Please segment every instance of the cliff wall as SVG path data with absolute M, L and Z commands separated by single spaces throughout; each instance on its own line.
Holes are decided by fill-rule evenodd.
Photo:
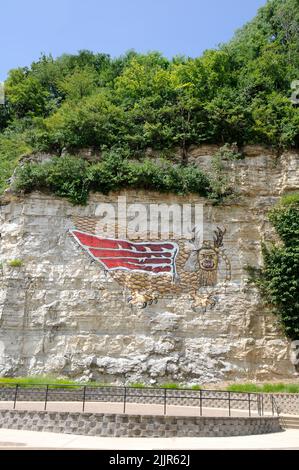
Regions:
M 224 162 L 227 175 L 236 188 L 236 197 L 220 205 L 214 206 L 208 200 L 195 196 L 176 196 L 143 191 L 124 191 L 107 195 L 96 193 L 91 195 L 87 206 L 74 206 L 65 200 L 37 192 L 21 197 L 8 192 L 2 199 L 0 209 L 0 375 L 52 374 L 111 382 L 128 383 L 132 382 L 163 383 L 167 382 L 206 383 L 235 380 L 268 380 L 292 378 L 295 372 L 289 358 L 289 344 L 280 330 L 277 319 L 262 302 L 256 290 L 247 282 L 246 265 L 260 266 L 261 262 L 261 240 L 270 241 L 275 237 L 266 214 L 280 196 L 299 187 L 298 152 L 287 152 L 278 158 L 262 147 L 245 148 L 246 157 L 242 160 Z M 133 243 L 154 242 L 163 251 L 162 258 L 170 257 L 172 264 L 169 272 L 155 272 L 138 269 L 113 269 L 91 252 L 85 239 L 80 241 L 73 233 L 88 233 L 96 238 L 101 203 L 111 204 L 117 214 L 119 196 L 127 205 L 142 204 L 149 222 L 150 208 L 157 204 L 203 207 L 203 230 L 196 240 L 170 233 L 168 237 L 153 236 L 145 231 Z M 189 160 L 209 169 L 212 151 L 209 146 L 191 149 Z M 144 263 L 150 263 L 154 256 L 149 248 L 143 248 L 147 253 Z M 116 224 L 115 239 L 132 240 L 130 236 L 122 237 Z M 21 266 L 10 266 L 10 260 L 22 260 Z M 126 245 L 126 249 L 136 251 L 136 245 Z M 126 214 L 126 223 L 130 222 L 132 215 Z M 168 247 L 178 247 L 176 254 Z M 125 249 L 123 244 L 116 249 Z

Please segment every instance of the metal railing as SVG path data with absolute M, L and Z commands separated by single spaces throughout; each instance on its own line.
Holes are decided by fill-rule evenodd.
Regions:
M 285 421 L 283 417 L 280 413 L 281 411 L 278 405 L 277 404 L 276 400 L 272 394 L 271 396 L 272 409 L 272 413 L 273 417 L 275 415 L 279 417 L 283 428 L 285 428 Z
M 1 382 L 0 387 L 0 401 L 12 401 L 15 410 L 18 402 L 43 402 L 43 409 L 47 411 L 49 402 L 78 402 L 82 404 L 81 408 L 84 413 L 87 403 L 105 402 L 122 404 L 122 412 L 126 414 L 129 404 L 154 404 L 163 406 L 163 414 L 166 415 L 170 406 L 191 406 L 197 408 L 199 416 L 203 416 L 205 408 L 216 410 L 227 410 L 228 416 L 232 416 L 233 411 L 241 411 L 251 417 L 253 413 L 257 416 L 265 416 L 265 410 L 264 395 L 260 393 L 235 392 L 219 390 L 212 390 L 206 389 L 202 390 L 161 388 L 145 387 L 140 388 L 125 386 L 102 386 L 55 384 L 31 384 L 9 383 Z M 273 395 L 270 395 L 270 410 L 269 406 L 269 395 L 267 399 L 268 414 L 279 416 L 279 409 Z

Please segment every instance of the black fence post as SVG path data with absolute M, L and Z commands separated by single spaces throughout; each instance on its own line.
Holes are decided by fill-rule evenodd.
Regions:
M 229 417 L 231 416 L 231 393 L 229 390 L 228 395 L 228 403 Z
M 126 413 L 126 403 L 127 393 L 127 389 L 128 388 L 124 387 L 124 396 L 123 409 L 123 413 Z
M 14 404 L 13 409 L 17 408 L 16 407 L 17 396 L 18 390 L 19 385 L 17 383 L 16 386 L 14 400 Z
M 46 410 L 47 406 L 48 396 L 49 385 L 47 383 L 46 389 L 45 402 L 44 406 L 44 410 Z
M 164 415 L 166 415 L 167 407 L 167 390 L 168 389 L 164 388 Z
M 82 410 L 84 413 L 85 409 L 86 395 L 86 386 L 84 386 L 83 389 L 83 399 Z
M 249 417 L 251 417 L 251 400 L 250 393 L 248 393 L 248 405 Z
M 200 388 L 200 416 L 202 416 L 202 391 Z

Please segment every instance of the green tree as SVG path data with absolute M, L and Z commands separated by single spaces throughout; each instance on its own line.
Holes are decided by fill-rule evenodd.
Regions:
M 266 143 L 275 145 L 276 147 L 283 148 L 292 145 L 299 145 L 299 136 L 298 132 L 299 128 L 299 109 L 294 107 L 291 103 L 289 99 L 274 91 L 268 95 L 261 95 L 253 100 L 251 107 L 253 120 L 252 133 L 257 142 L 261 141 Z
M 58 86 L 60 90 L 68 100 L 79 100 L 93 93 L 97 86 L 98 75 L 94 69 L 89 67 L 86 67 L 82 69 L 75 69 L 73 73 L 64 78 L 58 82 Z
M 45 89 L 37 78 L 31 75 L 27 68 L 20 68 L 11 71 L 8 79 L 5 84 L 6 98 L 11 111 L 11 114 L 17 118 L 21 118 L 27 115 L 34 116 L 46 116 L 48 111 L 50 94 L 47 89 Z
M 106 93 L 99 91 L 98 93 L 85 97 L 77 103 L 70 101 L 66 101 L 57 112 L 45 120 L 45 128 L 48 133 L 49 145 L 59 152 L 64 148 L 77 148 L 89 146 L 100 148 L 103 146 L 112 146 L 120 141 L 121 136 L 124 132 L 126 124 L 124 113 L 122 109 L 111 102 Z

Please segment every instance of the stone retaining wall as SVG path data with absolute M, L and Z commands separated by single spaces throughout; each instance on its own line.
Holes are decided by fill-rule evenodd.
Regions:
M 278 432 L 282 430 L 279 419 L 275 417 L 255 417 L 249 418 L 237 417 L 185 417 L 106 414 L 79 413 L 9 410 L 0 410 L 0 428 L 19 429 L 27 430 L 108 437 L 192 437 L 214 437 L 260 434 Z

